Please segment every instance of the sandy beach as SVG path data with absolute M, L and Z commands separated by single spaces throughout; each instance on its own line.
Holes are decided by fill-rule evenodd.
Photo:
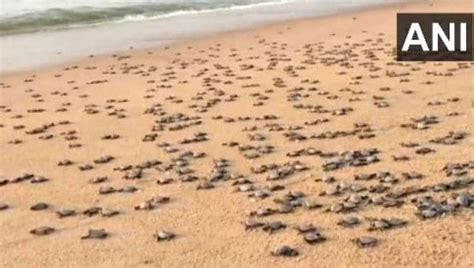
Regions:
M 0 267 L 412 267 L 474 267 L 474 64 L 470 62 L 396 62 L 395 58 L 396 12 L 474 12 L 472 0 L 407 3 L 312 19 L 297 20 L 174 43 L 164 48 L 125 51 L 111 55 L 99 55 L 58 66 L 0 75 Z

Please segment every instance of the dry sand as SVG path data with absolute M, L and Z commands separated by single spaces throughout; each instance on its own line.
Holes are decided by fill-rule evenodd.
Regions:
M 434 192 L 429 186 L 456 179 L 441 169 L 448 163 L 471 164 L 455 171 L 474 177 L 474 73 L 472 63 L 408 63 L 393 61 L 396 12 L 473 12 L 472 1 L 445 1 L 445 2 L 406 4 L 317 19 L 295 21 L 176 44 L 167 49 L 123 52 L 116 56 L 100 56 L 64 66 L 2 76 L 0 94 L 0 173 L 6 184 L 0 187 L 0 202 L 10 207 L 0 212 L 0 267 L 121 267 L 140 266 L 163 267 L 283 267 L 367 266 L 382 267 L 401 266 L 474 267 L 474 218 L 472 208 L 463 208 L 434 219 L 420 220 L 416 215 L 416 204 L 410 200 L 428 195 L 441 202 L 462 192 L 472 191 L 472 184 L 450 191 Z M 243 224 L 248 218 L 248 212 L 263 208 L 280 208 L 275 199 L 282 199 L 290 191 L 303 191 L 305 200 L 314 200 L 324 206 L 318 209 L 296 207 L 292 213 L 281 213 L 255 218 L 260 222 L 282 221 L 287 227 L 269 234 L 261 229 L 246 231 Z M 332 158 L 295 152 L 310 147 L 325 154 L 376 148 L 380 161 L 359 167 L 343 167 L 333 171 L 323 171 L 323 164 Z M 388 195 L 410 186 L 414 189 L 427 188 L 425 193 L 412 193 L 394 200 L 402 204 L 398 207 L 385 207 L 364 201 L 349 212 L 325 212 L 326 208 L 350 195 L 365 198 Z M 385 193 L 376 194 L 365 190 L 356 194 L 346 190 L 336 196 L 320 195 L 340 183 L 376 186 L 384 176 L 367 181 L 354 181 L 354 175 L 385 172 L 398 179 L 398 183 L 385 183 Z M 239 173 L 254 183 L 256 188 L 277 184 L 285 187 L 264 199 L 250 198 L 251 192 L 236 192 L 232 177 Z M 255 175 L 251 168 L 274 163 L 280 165 L 291 161 L 300 161 L 301 165 L 290 165 L 291 174 L 275 181 L 266 180 L 271 171 Z M 408 221 L 406 226 L 383 231 L 367 231 L 371 217 L 382 218 L 396 217 Z M 310 246 L 293 227 L 304 223 L 312 223 L 327 239 L 323 242 Z M 162 163 L 144 169 L 141 179 L 124 179 L 125 172 L 114 170 L 118 166 L 141 164 L 150 160 L 158 160 Z M 228 159 L 227 171 L 206 190 L 195 189 L 213 171 L 215 159 Z M 121 212 L 113 217 L 81 215 L 93 205 Z M 135 206 L 157 195 L 169 196 L 168 203 L 151 203 L 153 210 L 134 210 Z M 288 245 L 300 252 L 298 257 L 275 257 L 270 253 L 281 245 Z M 139 190 L 133 193 L 99 194 L 99 187 L 111 186 L 117 189 L 133 185 Z M 351 240 L 363 236 L 378 238 L 378 244 L 372 248 L 359 248 Z M 363 223 L 351 229 L 336 224 L 343 216 L 358 216 Z M 48 181 L 36 184 L 27 179 L 17 183 L 11 182 L 24 172 L 46 177 Z M 91 229 L 105 229 L 109 236 L 104 239 L 80 240 Z M 159 229 L 176 233 L 176 239 L 158 242 L 153 236 Z M 48 235 L 36 236 L 28 232 L 39 226 L 52 226 L 56 231 Z M 77 210 L 77 215 L 58 219 L 55 211 L 67 208 Z M 411 121 L 424 116 L 435 116 L 437 123 L 427 125 Z M 182 182 L 177 170 L 198 177 L 196 182 Z M 401 173 L 415 171 L 424 175 L 422 179 L 406 180 Z M 179 157 L 188 150 L 207 153 L 203 158 Z M 113 161 L 97 165 L 92 161 L 104 155 L 114 156 Z M 40 201 L 50 205 L 44 211 L 31 211 L 30 207 Z M 449 135 L 452 131 L 458 133 L 458 139 L 446 138 L 435 144 L 431 140 Z M 317 182 L 324 174 L 336 177 L 335 183 Z M 89 180 L 99 176 L 109 176 L 105 183 L 91 184 Z M 172 177 L 170 184 L 158 185 L 156 180 Z M 421 148 L 431 148 L 434 152 L 424 154 L 415 153 Z M 93 169 L 81 172 L 78 167 L 91 163 Z M 118 139 L 104 140 L 103 135 L 118 134 Z M 74 163 L 58 167 L 58 162 L 68 159 Z M 276 115 L 277 119 L 257 120 L 265 115 Z M 154 135 L 155 141 L 143 142 L 145 135 Z M 419 144 L 411 149 L 400 144 L 411 142 Z M 409 158 L 404 161 L 395 161 L 393 156 Z M 324 121 L 317 124 L 304 124 L 317 120 Z M 301 171 L 294 169 L 304 166 L 310 169 Z M 355 123 L 368 125 L 355 129 Z M 39 134 L 26 134 L 36 128 Z M 189 170 L 178 167 L 187 163 Z M 227 146 L 234 141 L 240 146 Z

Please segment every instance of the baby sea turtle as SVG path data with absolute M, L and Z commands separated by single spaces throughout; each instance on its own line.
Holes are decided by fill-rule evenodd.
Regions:
M 0 211 L 5 210 L 9 208 L 9 205 L 5 203 L 0 203 Z
M 409 222 L 403 219 L 397 218 L 389 218 L 391 219 L 386 219 L 386 220 L 390 225 L 392 228 L 396 227 L 400 227 L 405 225 Z
M 351 227 L 360 224 L 360 219 L 354 216 L 347 216 L 338 221 L 337 224 L 344 227 Z
M 365 197 L 363 196 L 361 196 L 357 194 L 351 194 L 344 200 L 346 201 L 354 204 L 358 204 L 362 202 Z
M 360 248 L 374 247 L 377 245 L 378 241 L 376 238 L 367 236 L 364 236 L 351 240 Z
M 280 179 L 280 175 L 278 171 L 274 170 L 275 171 L 272 171 L 268 174 L 267 179 L 269 181 L 277 180 Z
M 235 182 L 234 180 L 231 185 L 241 185 L 250 184 L 254 183 L 250 180 L 242 177 L 239 177 L 235 178 Z M 236 176 L 238 175 L 232 174 L 231 173 L 231 178 Z
M 403 172 L 402 175 L 406 180 L 418 179 L 422 179 L 423 178 L 423 174 L 420 173 L 415 171 L 411 171 L 413 172 Z
M 292 205 L 288 204 L 284 204 L 279 208 L 277 210 L 278 212 L 283 214 L 292 213 L 294 211 L 294 207 Z
M 95 177 L 89 180 L 89 183 L 94 184 L 96 184 L 104 182 L 109 179 L 108 178 L 107 176 L 97 176 L 99 177 Z
M 299 163 L 297 163 L 293 165 L 293 169 L 297 171 L 304 171 L 308 169 L 309 169 L 306 165 Z
M 95 167 L 89 164 L 85 164 L 83 165 L 82 165 L 78 167 L 80 171 L 85 171 L 90 170 L 94 168 Z
M 163 185 L 168 184 L 174 181 L 172 180 L 174 179 L 167 177 L 163 177 L 165 178 L 159 178 L 156 182 L 158 183 L 156 184 Z
M 280 230 L 286 228 L 286 225 L 280 221 L 272 221 L 274 222 L 269 222 L 265 223 L 265 224 L 262 228 L 263 230 L 267 232 L 272 233 L 278 230 Z
M 255 211 L 252 211 L 248 214 L 251 216 L 255 216 L 262 217 L 271 215 L 275 213 L 276 211 L 274 209 L 268 208 L 260 208 Z
M 34 176 L 30 181 L 30 183 L 35 184 L 40 183 L 47 182 L 49 179 L 42 176 Z
M 67 159 L 59 161 L 57 165 L 60 166 L 68 166 L 74 164 L 74 162 L 70 160 Z
M 191 175 L 186 175 L 188 176 L 184 176 L 179 178 L 181 182 L 191 182 L 195 181 L 199 179 L 197 176 Z
M 154 234 L 153 236 L 157 241 L 161 241 L 165 240 L 168 241 L 174 239 L 176 235 L 173 233 L 167 231 L 161 230 Z
M 132 185 L 128 185 L 130 186 L 126 186 L 118 190 L 119 192 L 126 193 L 133 193 L 139 190 L 138 189 L 138 188 Z
M 274 257 L 275 256 L 294 257 L 299 255 L 299 252 L 295 249 L 289 246 L 285 245 L 279 247 L 271 253 Z
M 60 219 L 61 218 L 72 216 L 76 214 L 76 211 L 73 209 L 59 209 L 56 213 Z
M 337 195 L 341 193 L 340 190 L 340 188 L 337 184 L 336 186 L 332 186 L 328 188 L 328 189 L 324 191 L 324 195 Z
M 344 205 L 340 203 L 335 203 L 330 206 L 329 211 L 336 213 L 339 213 L 343 211 L 344 209 Z
M 47 235 L 52 233 L 56 230 L 52 227 L 46 226 L 42 226 L 35 228 L 29 231 L 29 233 L 40 236 Z
M 360 192 L 367 190 L 367 187 L 364 186 L 359 184 L 351 184 L 350 186 L 350 190 L 357 193 Z
M 253 184 L 245 184 L 237 186 L 236 191 L 239 192 L 249 192 L 255 190 L 255 188 Z
M 269 190 L 273 192 L 276 191 L 284 190 L 285 188 L 285 186 L 278 184 L 270 184 L 268 187 Z
M 455 201 L 457 204 L 458 205 L 462 207 L 468 207 L 474 204 L 474 195 L 464 192 L 465 193 L 461 193 L 456 197 Z M 1 207 L 0 205 L 0 209 L 1 211 Z
M 103 136 L 100 138 L 103 140 L 114 140 L 120 138 L 120 135 L 118 134 L 107 134 Z
M 433 209 L 429 208 L 428 209 L 424 209 L 417 213 L 416 215 L 422 219 L 430 219 L 439 216 L 443 215 L 443 212 Z
M 268 197 L 271 193 L 271 191 L 267 189 L 259 189 L 261 190 L 257 190 L 253 193 L 249 194 L 249 197 L 253 197 L 259 199 L 264 199 Z
M 114 187 L 108 186 L 101 186 L 99 189 L 99 194 L 103 194 L 102 195 L 113 193 L 117 191 L 116 190 Z
M 30 210 L 36 211 L 43 210 L 47 209 L 49 206 L 48 204 L 41 202 L 40 202 L 30 207 Z
M 302 205 L 304 207 L 307 209 L 317 209 L 322 207 L 322 204 L 317 201 L 314 199 L 309 199 L 307 198 L 303 200 Z
M 410 160 L 410 157 L 402 154 L 394 154 L 396 155 L 392 155 L 392 159 L 395 161 L 399 162 L 400 161 L 406 161 Z
M 195 172 L 194 171 L 194 170 L 188 167 L 183 167 L 181 168 L 177 168 L 175 171 L 177 174 L 181 176 L 182 175 L 187 175 Z
M 310 223 L 308 224 L 301 224 L 295 227 L 296 230 L 300 233 L 304 233 L 316 231 L 316 227 L 312 224 Z
M 87 234 L 81 237 L 82 240 L 87 239 L 105 239 L 108 235 L 108 233 L 103 229 L 89 229 Z
M 121 213 L 119 211 L 110 209 L 102 208 L 100 211 L 101 216 L 104 217 L 112 217 L 117 215 Z
M 382 219 L 379 220 L 377 219 L 370 221 L 369 231 L 380 230 L 385 230 L 390 228 L 391 227 L 390 225 L 386 220 Z
M 166 196 L 156 195 L 150 200 L 154 203 L 164 204 L 169 202 L 170 201 L 170 197 Z
M 244 222 L 245 228 L 245 230 L 251 230 L 259 228 L 265 225 L 265 223 L 258 221 L 254 219 L 249 219 Z
M 353 210 L 353 209 L 357 208 L 358 204 L 351 202 L 345 201 L 347 202 L 343 202 L 342 204 L 344 212 L 345 211 Z
M 101 208 L 99 207 L 91 207 L 87 209 L 82 212 L 82 214 L 90 217 L 97 215 L 100 212 Z
M 435 152 L 435 150 L 427 147 L 423 147 L 421 148 L 416 150 L 415 153 L 418 154 L 423 155 Z
M 108 155 L 104 155 L 106 156 L 102 156 L 98 158 L 93 161 L 96 164 L 104 164 L 109 162 L 113 160 L 114 158 L 115 157 Z
M 10 181 L 10 180 L 3 178 L 0 177 L 0 186 L 2 186 L 7 185 Z
M 151 210 L 155 208 L 155 206 L 152 201 L 149 200 L 147 201 L 142 202 L 134 207 L 135 210 Z
M 215 187 L 214 184 L 213 184 L 208 181 L 204 181 L 200 183 L 199 183 L 196 189 L 199 190 L 206 190 L 211 189 Z
M 320 233 L 315 231 L 311 231 L 304 234 L 304 239 L 307 243 L 312 244 L 320 243 L 326 240 L 326 237 L 324 236 Z
M 127 171 L 132 169 L 134 167 L 131 165 L 121 165 L 123 166 L 114 167 L 113 170 L 116 171 Z
M 142 176 L 142 169 L 138 168 L 130 170 L 125 174 L 124 178 L 127 179 L 140 179 Z
M 332 183 L 336 181 L 335 177 L 331 175 L 326 174 L 325 173 L 322 177 L 315 180 L 317 182 L 322 181 L 320 182 L 328 183 Z

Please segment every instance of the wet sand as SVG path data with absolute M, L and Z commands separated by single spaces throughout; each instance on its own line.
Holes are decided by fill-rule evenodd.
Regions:
M 294 21 L 175 44 L 163 49 L 123 52 L 116 55 L 99 56 L 63 66 L 2 76 L 0 92 L 0 204 L 1 267 L 85 267 L 89 266 L 214 267 L 258 267 L 433 266 L 474 267 L 473 177 L 474 173 L 474 72 L 472 63 L 394 62 L 396 12 L 472 12 L 474 8 L 470 1 L 407 4 L 316 19 Z M 340 220 L 354 216 L 361 222 L 347 228 Z M 285 245 L 294 249 L 284 252 L 298 256 L 278 256 L 278 248 Z M 357 244 L 357 238 L 374 237 L 374 244 Z M 312 224 L 316 228 L 301 228 L 300 224 Z

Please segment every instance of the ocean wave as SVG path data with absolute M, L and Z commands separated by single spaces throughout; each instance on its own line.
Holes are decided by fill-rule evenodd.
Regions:
M 268 1 L 242 1 L 220 2 L 197 2 L 174 4 L 156 3 L 131 5 L 114 7 L 77 7 L 68 9 L 56 8 L 27 13 L 10 17 L 6 17 L 0 18 L 0 35 L 8 35 L 31 32 L 65 29 L 70 28 L 100 25 L 110 23 L 120 23 L 134 21 L 139 21 L 156 19 L 183 15 L 203 13 L 227 10 L 246 9 L 260 6 L 280 4 L 291 2 L 291 0 L 282 0 Z

